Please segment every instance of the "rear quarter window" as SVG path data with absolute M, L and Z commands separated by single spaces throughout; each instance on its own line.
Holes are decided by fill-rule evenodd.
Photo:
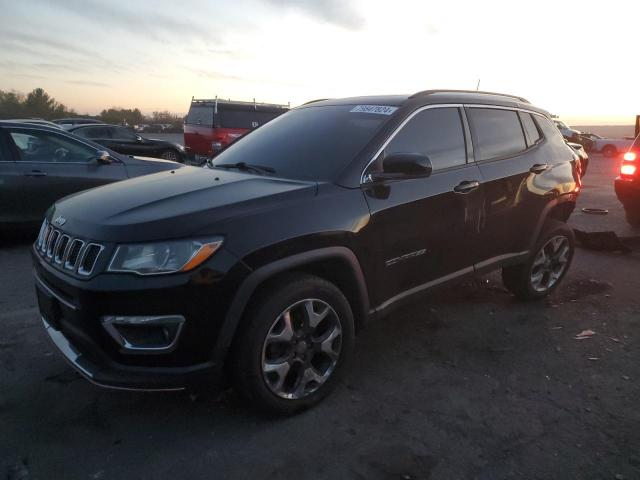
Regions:
M 533 145 L 540 141 L 541 135 L 535 122 L 532 117 L 532 115 L 528 113 L 520 112 L 520 116 L 522 123 L 524 129 L 526 133 L 529 146 Z
M 480 161 L 514 155 L 527 149 L 523 130 L 517 112 L 512 110 L 487 108 L 468 108 L 467 112 L 473 132 L 475 159 Z
M 209 126 L 213 126 L 214 107 L 205 105 L 196 105 L 191 107 L 187 116 L 186 121 L 187 124 Z

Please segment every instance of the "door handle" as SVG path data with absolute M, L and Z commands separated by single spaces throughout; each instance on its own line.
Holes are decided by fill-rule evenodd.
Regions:
M 30 172 L 25 172 L 24 171 L 23 176 L 32 177 L 42 177 L 47 176 L 47 173 L 39 170 L 33 170 Z
M 530 168 L 530 172 L 535 174 L 539 174 L 542 173 L 548 169 L 550 167 L 546 164 L 535 164 Z
M 464 181 L 459 184 L 453 188 L 455 193 L 465 194 L 469 193 L 474 190 L 475 190 L 480 186 L 480 182 L 478 181 Z

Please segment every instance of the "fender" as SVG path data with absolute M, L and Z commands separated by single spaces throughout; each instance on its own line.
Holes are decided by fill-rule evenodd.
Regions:
M 571 194 L 563 195 L 547 203 L 540 216 L 536 225 L 536 227 L 527 248 L 528 252 L 534 253 L 533 249 L 536 243 L 544 225 L 549 218 L 551 211 L 558 206 L 566 204 L 572 205 L 570 214 L 575 207 L 575 199 L 576 195 L 573 193 Z
M 368 317 L 370 305 L 368 292 L 365 279 L 359 262 L 353 251 L 348 248 L 339 246 L 311 250 L 280 259 L 256 269 L 245 278 L 238 289 L 228 309 L 217 339 L 213 353 L 215 364 L 222 367 L 246 307 L 257 288 L 266 281 L 280 273 L 322 260 L 333 259 L 337 258 L 347 262 L 356 281 L 357 292 L 359 297 L 359 305 L 352 305 L 359 310 L 354 311 L 354 316 L 364 319 Z

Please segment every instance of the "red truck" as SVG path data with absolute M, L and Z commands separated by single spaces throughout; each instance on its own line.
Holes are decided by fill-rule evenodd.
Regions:
M 187 152 L 192 157 L 213 157 L 231 143 L 249 131 L 262 125 L 288 111 L 289 106 L 272 104 L 214 99 L 192 99 L 189 112 L 184 123 L 184 139 Z

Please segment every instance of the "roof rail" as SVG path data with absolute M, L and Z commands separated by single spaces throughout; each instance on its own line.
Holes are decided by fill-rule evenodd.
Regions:
M 290 104 L 288 105 L 255 102 L 255 100 L 251 101 L 237 101 L 229 99 L 221 99 L 216 96 L 215 98 L 211 99 L 199 99 L 192 97 L 191 102 L 193 104 L 199 104 L 210 103 L 215 105 L 220 104 L 230 104 L 252 106 L 255 108 L 259 106 L 264 107 L 290 108 Z
M 524 103 L 530 103 L 528 100 L 522 97 L 514 95 L 500 93 L 484 91 L 469 90 L 441 89 L 436 89 L 434 90 L 427 90 L 418 92 L 410 96 L 409 98 L 415 98 L 440 93 L 460 93 L 479 94 L 500 96 L 507 97 L 515 99 Z

